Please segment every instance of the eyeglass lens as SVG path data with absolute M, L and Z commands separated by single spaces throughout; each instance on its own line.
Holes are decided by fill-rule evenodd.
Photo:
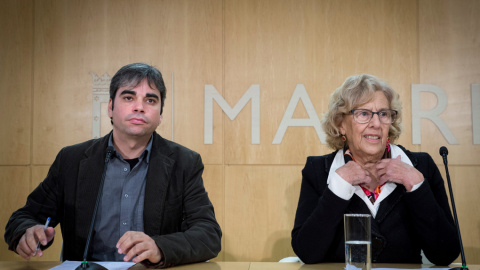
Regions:
M 382 123 L 389 124 L 393 123 L 395 119 L 395 111 L 388 110 L 384 110 L 377 112 L 373 112 L 369 110 L 359 109 L 355 110 L 353 110 L 354 120 L 355 120 L 360 123 L 366 123 L 370 121 L 373 117 L 374 113 L 378 115 L 379 119 Z

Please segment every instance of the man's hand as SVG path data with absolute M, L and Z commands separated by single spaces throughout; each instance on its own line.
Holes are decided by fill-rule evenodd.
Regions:
M 38 250 L 36 254 L 35 253 L 36 248 L 39 240 L 42 246 L 46 245 L 54 238 L 55 232 L 54 227 L 48 227 L 45 231 L 43 225 L 36 225 L 26 230 L 25 234 L 22 236 L 16 248 L 16 252 L 23 258 L 29 260 L 30 257 L 37 256 L 42 257 L 43 253 L 41 249 Z
M 163 257 L 163 255 L 153 239 L 144 233 L 136 231 L 128 231 L 118 241 L 116 246 L 119 254 L 126 254 L 124 261 L 129 261 L 133 258 L 132 262 L 138 263 L 144 260 L 149 260 L 151 263 L 156 264 L 160 262 Z M 132 257 L 137 256 L 134 258 Z

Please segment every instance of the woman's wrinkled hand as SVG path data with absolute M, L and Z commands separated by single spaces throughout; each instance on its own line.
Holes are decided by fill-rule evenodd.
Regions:
M 352 185 L 367 185 L 367 186 L 371 183 L 372 179 L 370 173 L 359 164 L 353 161 L 349 161 L 349 162 L 342 166 L 337 169 L 336 172 L 337 174 Z
M 416 169 L 412 166 L 408 164 L 401 161 L 401 156 L 397 156 L 396 158 L 392 159 L 383 159 L 377 163 L 376 167 L 379 180 L 379 186 L 387 182 L 393 182 L 404 186 L 409 193 L 412 190 L 413 186 L 423 181 L 424 179 L 423 174 Z

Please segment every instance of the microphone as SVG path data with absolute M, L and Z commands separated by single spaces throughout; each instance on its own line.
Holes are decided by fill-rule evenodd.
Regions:
M 108 146 L 106 150 L 105 164 L 100 184 L 98 193 L 91 223 L 84 251 L 83 260 L 80 266 L 78 266 L 75 270 L 89 269 L 92 270 L 106 270 L 108 269 L 98 264 L 92 262 L 88 263 L 87 259 L 87 255 L 92 234 L 95 222 L 97 212 L 100 200 L 101 200 L 106 173 L 108 163 L 114 150 L 113 146 Z
M 454 218 L 458 235 L 460 246 L 461 251 L 462 267 L 456 267 L 449 269 L 452 270 L 468 270 L 468 268 L 466 264 L 465 256 L 461 236 L 457 215 L 452 188 L 449 173 L 447 163 L 449 162 L 447 161 L 448 149 L 444 146 L 442 146 L 439 150 L 440 155 L 443 157 L 443 162 L 445 166 L 446 173 L 449 190 L 452 207 L 453 212 L 454 214 Z
M 443 161 L 446 167 L 446 165 L 447 165 L 448 161 L 447 160 L 448 150 L 445 146 L 441 146 L 443 147 L 440 147 L 439 152 L 442 157 L 443 157 Z M 447 166 L 446 169 L 448 172 L 448 170 Z

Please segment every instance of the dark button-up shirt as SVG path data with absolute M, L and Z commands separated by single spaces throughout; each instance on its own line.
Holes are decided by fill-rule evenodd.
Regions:
M 102 197 L 100 203 L 96 218 L 91 248 L 92 252 L 92 259 L 100 261 L 122 261 L 125 254 L 118 254 L 116 245 L 121 236 L 128 231 L 144 231 L 143 215 L 146 177 L 152 145 L 152 140 L 151 138 L 144 152 L 139 157 L 138 163 L 132 168 L 116 150 L 108 163 Z M 113 146 L 112 136 L 109 137 L 109 146 Z

